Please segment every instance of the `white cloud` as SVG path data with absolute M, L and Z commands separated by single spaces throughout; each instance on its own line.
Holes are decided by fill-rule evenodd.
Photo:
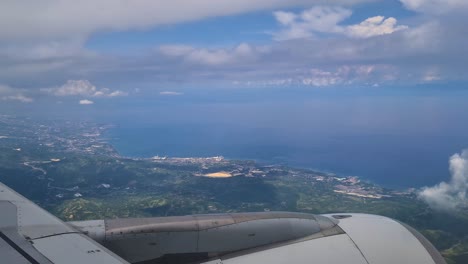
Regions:
M 0 78 L 2 82 L 29 88 L 15 92 L 34 98 L 39 87 L 55 87 L 42 90 L 50 94 L 75 93 L 78 98 L 112 97 L 127 95 L 124 91 L 102 88 L 96 83 L 105 83 L 110 87 L 142 87 L 142 94 L 147 91 L 144 87 L 158 85 L 157 89 L 164 89 L 169 84 L 194 83 L 224 85 L 235 81 L 287 86 L 291 82 L 295 84 L 322 85 L 334 83 L 344 84 L 361 80 L 365 86 L 368 82 L 381 83 L 390 80 L 395 84 L 433 81 L 439 78 L 446 80 L 466 80 L 467 66 L 464 59 L 468 56 L 466 30 L 462 22 L 463 17 L 452 15 L 441 18 L 430 15 L 413 15 L 406 20 L 411 27 L 401 31 L 401 22 L 386 17 L 381 23 L 372 23 L 375 17 L 351 25 L 346 19 L 352 8 L 318 7 L 311 1 L 304 12 L 279 11 L 274 13 L 278 23 L 278 32 L 272 33 L 275 39 L 294 39 L 294 41 L 273 41 L 263 48 L 246 42 L 236 46 L 206 46 L 170 45 L 161 47 L 155 52 L 142 49 L 132 54 L 119 54 L 85 50 L 86 36 L 75 36 L 79 25 L 73 25 L 63 38 L 47 32 L 38 32 L 46 37 L 30 34 L 35 40 L 17 39 L 10 41 L 1 34 L 5 27 L 0 28 Z M 335 76 L 338 68 L 348 65 L 370 65 L 392 65 L 389 69 L 371 73 L 371 77 L 358 79 L 354 76 Z M 97 82 L 78 89 L 68 89 L 60 82 L 67 80 L 87 79 Z M 92 23 L 97 18 L 88 13 L 80 13 L 85 16 L 64 17 L 63 25 L 70 23 L 69 19 L 80 19 L 79 23 Z M 311 68 L 320 69 L 330 75 L 310 73 Z M 426 65 L 435 66 L 439 70 L 431 74 Z M 0 1 L 0 14 L 6 11 L 2 7 L 7 1 Z M 271 10 L 282 9 L 282 3 Z M 50 14 L 52 18 L 66 13 Z M 49 21 L 41 21 L 46 29 Z M 56 0 L 46 0 L 53 6 Z M 129 26 L 126 30 L 135 30 L 135 26 Z M 243 34 L 247 41 L 251 35 Z M 0 21 L 8 19 L 0 15 Z M 390 33 L 381 38 L 377 35 Z M 281 1 L 289 6 L 290 1 Z M 34 11 L 30 16 L 39 16 Z M 29 18 L 23 15 L 26 24 Z M 72 4 L 81 5 L 82 1 Z M 237 3 L 232 0 L 229 5 Z M 372 35 L 376 37 L 363 38 Z
M 421 79 L 422 81 L 427 82 L 432 82 L 437 81 L 442 79 L 442 77 L 440 75 L 438 70 L 434 68 L 427 70 L 423 75 Z
M 98 92 L 95 86 L 90 83 L 89 81 L 85 80 L 68 80 L 65 84 L 57 88 L 48 89 L 46 90 L 54 95 L 59 96 L 63 96 L 84 95 L 88 96 L 90 95 L 94 95 Z
M 461 207 L 467 207 L 468 205 L 468 150 L 463 150 L 462 153 L 457 153 L 450 157 L 449 164 L 451 175 L 449 182 L 442 182 L 436 186 L 423 188 L 419 193 L 419 197 L 428 203 L 433 208 L 441 210 L 452 210 Z
M 406 8 L 415 11 L 427 13 L 438 14 L 446 13 L 452 11 L 459 11 L 464 9 L 468 9 L 468 1 L 464 0 L 400 0 Z
M 278 11 L 273 13 L 275 18 L 283 28 L 283 29 L 278 32 L 273 33 L 274 40 L 283 40 L 304 38 L 313 37 L 314 32 L 337 33 L 342 32 L 343 28 L 337 25 L 352 14 L 351 10 L 339 7 L 317 6 L 297 14 L 290 12 Z
M 81 105 L 89 105 L 94 104 L 94 102 L 90 100 L 86 99 L 82 99 L 84 100 L 80 100 L 79 103 Z
M 18 101 L 24 103 L 30 103 L 34 101 L 34 99 L 30 97 L 26 96 L 22 93 L 23 89 L 15 89 L 10 87 L 6 85 L 1 85 L 0 83 L 0 97 L 2 100 L 9 101 Z
M 285 41 L 276 41 L 265 47 L 261 47 L 246 43 L 237 46 L 214 48 L 202 48 L 185 45 L 171 45 L 160 47 L 157 51 L 142 59 L 119 63 L 118 70 L 126 74 L 129 80 L 136 82 L 149 76 L 163 89 L 168 84 L 191 82 L 221 85 L 234 83 L 252 86 L 258 84 L 259 86 L 289 84 L 291 79 L 293 84 L 322 85 L 344 85 L 350 83 L 368 85 L 385 83 L 394 85 L 403 84 L 415 84 L 429 79 L 428 68 L 437 68 L 437 75 L 431 75 L 445 80 L 456 79 L 466 79 L 466 65 L 463 60 L 467 55 L 465 47 L 467 43 L 466 38 L 454 36 L 458 29 L 434 22 L 413 26 L 400 32 L 368 38 L 347 37 L 344 32 L 336 33 L 331 37 L 318 37 Z M 369 76 L 354 74 L 334 76 L 338 69 L 358 65 L 371 65 L 376 66 Z M 309 73 L 311 68 L 320 69 L 325 72 L 331 72 L 330 76 Z M 290 20 L 283 18 L 283 23 L 288 24 Z M 132 71 L 126 70 L 127 66 Z
M 344 85 L 351 84 L 357 81 L 364 82 L 375 79 L 374 73 L 379 66 L 373 65 L 344 65 L 339 67 L 333 71 L 329 70 L 325 70 L 317 68 L 312 69 L 308 75 L 302 77 L 301 80 L 302 84 L 312 86 L 319 87 L 323 87 L 337 85 Z
M 403 32 L 403 37 L 402 42 L 405 46 L 407 50 L 414 53 L 418 51 L 429 52 L 434 54 L 439 53 L 442 51 L 449 51 L 444 49 L 441 44 L 444 40 L 444 34 L 450 30 L 445 29 L 436 21 L 432 21 L 410 29 Z
M 266 80 L 254 81 L 256 80 L 240 81 L 236 81 L 232 84 L 238 85 L 255 86 L 277 86 L 300 85 L 316 87 L 327 87 L 341 85 L 349 85 L 357 82 L 366 83 L 369 85 L 375 85 L 375 79 L 381 76 L 376 77 L 378 71 L 381 71 L 388 66 L 382 65 L 344 65 L 334 69 L 328 69 L 313 68 L 304 72 L 297 72 L 295 77 L 279 78 L 274 78 Z
M 242 43 L 232 48 L 210 49 L 206 49 L 202 48 L 198 49 L 190 46 L 182 45 L 164 45 L 159 48 L 160 53 L 168 57 L 182 58 L 185 62 L 189 63 L 207 65 L 213 66 L 238 62 L 243 61 L 250 61 L 255 60 L 258 54 L 265 52 L 265 49 L 254 47 L 246 43 Z
M 159 93 L 161 94 L 159 95 L 163 95 L 174 96 L 182 95 L 185 93 L 173 91 L 163 91 Z
M 295 7 L 324 3 L 349 5 L 373 0 L 291 0 L 287 1 L 281 0 L 234 0 L 174 0 L 170 1 L 162 0 L 116 1 L 112 0 L 83 0 L 77 1 L 69 0 L 19 1 L 6 1 L 0 1 L 0 25 L 15 25 L 0 27 L 0 39 L 13 38 L 41 38 L 88 34 L 98 31 L 109 30 L 121 30 L 144 29 L 154 26 L 192 21 L 212 17 L 232 15 L 261 10 L 270 10 L 274 8 Z
M 338 24 L 342 21 L 351 16 L 352 12 L 351 10 L 339 7 L 332 7 L 320 6 L 306 10 L 301 13 L 300 17 L 305 24 L 312 30 L 318 32 L 342 32 L 342 28 Z
M 114 91 L 113 91 L 107 94 L 108 97 L 114 97 L 123 96 L 127 96 L 128 94 L 128 93 L 118 90 Z
M 374 16 L 376 17 L 371 17 L 360 23 L 360 24 L 348 26 L 347 29 L 347 34 L 352 37 L 365 38 L 382 35 L 390 34 L 397 31 L 408 29 L 408 26 L 402 25 L 397 25 L 397 20 L 392 17 L 386 19 L 382 16 Z
M 102 97 L 109 97 L 124 96 L 128 95 L 128 94 L 119 90 L 113 91 L 107 88 L 98 89 L 87 80 L 68 80 L 65 84 L 59 87 L 55 88 L 50 88 L 42 89 L 42 91 L 52 94 L 56 96 L 81 96 Z
M 77 1 L 67 0 L 19 1 L 0 1 L 0 25 L 9 25 L 0 28 L 0 78 L 3 82 L 30 85 L 25 79 L 34 79 L 37 84 L 42 83 L 50 87 L 50 83 L 56 83 L 58 75 L 70 80 L 79 78 L 98 80 L 100 76 L 115 74 L 115 71 L 138 76 L 139 72 L 129 72 L 129 67 L 136 68 L 141 65 L 121 65 L 130 61 L 129 57 L 112 56 L 95 50 L 88 49 L 85 44 L 91 35 L 103 32 L 146 30 L 163 25 L 189 22 L 214 17 L 220 17 L 257 11 L 296 7 L 301 8 L 323 3 L 349 6 L 358 3 L 367 2 L 376 0 L 260 0 L 256 1 L 244 0 L 233 1 L 229 0 L 176 0 L 172 1 L 158 0 L 121 1 L 107 0 L 83 0 Z M 232 58 L 230 49 L 197 48 L 186 58 L 187 62 L 215 66 L 231 62 Z M 158 68 L 165 67 L 154 62 L 148 68 Z M 143 59 L 133 57 L 134 61 L 141 63 Z M 113 76 L 103 81 L 113 80 Z
M 6 96 L 2 97 L 3 100 L 16 101 L 18 101 L 24 103 L 30 103 L 34 101 L 31 97 L 28 97 L 21 94 L 15 94 L 17 95 Z
M 310 72 L 310 76 L 309 76 L 302 78 L 302 84 L 307 85 L 319 87 L 323 87 L 333 85 L 335 85 L 343 82 L 343 76 L 341 76 L 340 72 L 334 72 L 326 71 L 319 69 L 312 69 Z
M 367 80 L 371 80 L 374 76 L 372 76 L 376 70 L 377 66 L 373 65 L 345 65 L 339 67 L 334 71 L 329 71 L 315 68 L 311 70 L 309 74 L 301 78 L 302 84 L 311 86 L 320 87 L 324 87 L 338 85 L 348 85 L 353 83 L 357 81 L 364 82 Z
M 380 16 L 370 17 L 358 24 L 346 26 L 340 24 L 352 14 L 351 10 L 338 7 L 317 6 L 297 14 L 290 12 L 278 11 L 273 13 L 274 17 L 283 28 L 283 29 L 272 34 L 275 40 L 283 40 L 309 38 L 313 36 L 317 33 L 327 33 L 344 34 L 351 37 L 358 38 L 366 38 L 393 33 L 402 30 L 409 28 L 403 25 L 397 25 L 397 19 L 391 17 L 387 18 Z
M 279 23 L 285 26 L 288 26 L 292 24 L 296 21 L 297 17 L 297 15 L 291 12 L 277 11 L 273 13 L 274 16 Z
M 106 88 L 101 88 L 103 89 L 97 90 L 91 94 L 89 94 L 89 96 L 98 97 L 111 97 L 126 96 L 129 94 L 120 90 L 112 91 L 110 89 Z M 86 95 L 85 93 L 84 95 Z
M 229 51 L 222 49 L 209 50 L 207 49 L 197 49 L 195 50 L 194 50 L 186 56 L 186 60 L 190 62 L 203 64 L 210 65 L 216 65 L 223 64 L 231 62 L 235 59 L 235 57 L 229 53 Z
M 13 89 L 10 87 L 9 86 L 0 84 L 0 95 L 4 94 L 8 94 L 12 92 Z

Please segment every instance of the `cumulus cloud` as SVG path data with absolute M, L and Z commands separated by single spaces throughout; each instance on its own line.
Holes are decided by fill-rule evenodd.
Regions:
M 106 8 L 102 17 L 93 15 L 94 10 L 87 12 L 79 11 L 89 0 L 68 3 L 56 0 L 47 0 L 49 4 L 47 12 L 41 12 L 46 5 L 36 4 L 23 5 L 23 1 L 0 1 L 0 23 L 16 26 L 0 28 L 0 78 L 3 83 L 26 87 L 28 91 L 17 91 L 25 96 L 35 98 L 35 92 L 42 87 L 55 87 L 41 90 L 51 95 L 75 93 L 79 98 L 87 98 L 123 96 L 127 92 L 86 85 L 79 89 L 72 89 L 62 83 L 64 79 L 74 80 L 87 79 L 97 83 L 106 83 L 110 88 L 124 85 L 141 87 L 144 94 L 145 87 L 159 85 L 156 89 L 164 89 L 169 84 L 194 83 L 223 85 L 238 82 L 264 83 L 274 85 L 297 83 L 312 85 L 337 83 L 345 84 L 351 81 L 358 81 L 379 83 L 394 80 L 392 84 L 433 81 L 439 78 L 445 80 L 467 80 L 465 59 L 468 54 L 465 48 L 468 44 L 466 29 L 458 16 L 451 14 L 443 17 L 413 14 L 403 23 L 393 18 L 372 17 L 363 21 L 350 23 L 348 19 L 353 9 L 348 5 L 342 6 L 349 1 L 273 1 L 261 0 L 266 10 L 287 10 L 273 13 L 278 25 L 275 32 L 270 31 L 274 39 L 287 41 L 275 41 L 258 46 L 248 42 L 249 34 L 243 34 L 247 41 L 238 45 L 214 46 L 167 45 L 156 49 L 143 49 L 131 54 L 108 53 L 97 50 L 87 50 L 85 44 L 89 35 L 84 36 L 78 32 L 102 32 L 121 29 L 130 31 L 160 25 L 156 22 L 138 26 L 132 20 L 132 12 L 119 12 L 123 8 L 119 4 L 110 5 L 116 12 L 114 17 L 108 17 Z M 392 65 L 373 71 L 368 78 L 357 79 L 353 76 L 335 76 L 338 68 L 347 65 L 375 65 Z M 198 5 L 186 11 L 198 13 L 211 12 L 217 16 L 229 15 L 218 10 L 206 10 L 202 8 L 205 1 L 187 1 L 185 6 L 179 0 L 177 9 L 182 17 L 181 7 Z M 157 13 L 162 11 L 151 8 L 152 4 L 143 0 L 126 8 L 144 8 L 158 20 Z M 21 14 L 10 15 L 11 22 L 6 14 L 9 4 L 20 6 Z M 213 5 L 247 5 L 245 1 L 228 1 L 220 0 Z M 301 6 L 300 2 L 304 4 L 305 10 L 290 12 L 286 7 Z M 32 21 L 44 30 L 40 31 L 31 26 L 24 26 Z M 7 30 L 12 30 L 10 37 L 16 39 L 12 42 L 4 35 Z M 319 69 L 327 73 L 313 74 L 309 69 Z M 65 12 L 55 12 L 59 3 Z M 432 74 L 428 70 L 430 66 L 439 69 Z M 36 18 L 47 14 L 50 20 Z M 47 25 L 53 20 L 56 30 Z M 327 4 L 336 6 L 323 7 L 315 4 Z M 67 14 L 69 8 L 73 9 L 73 15 Z M 128 16 L 128 21 L 121 21 L 123 16 Z M 19 32 L 23 30 L 35 31 L 31 33 Z M 75 14 L 86 14 L 86 19 Z M 187 21 L 174 19 L 173 23 Z M 208 16 L 202 15 L 195 19 L 202 19 Z M 400 24 L 410 24 L 408 29 Z M 99 6 L 108 0 L 99 1 Z M 256 7 L 248 6 L 248 11 Z M 33 13 L 30 9 L 39 10 Z
M 90 100 L 86 99 L 82 99 L 84 100 L 80 100 L 79 103 L 81 105 L 89 105 L 94 104 L 94 102 Z
M 334 69 L 329 69 L 313 68 L 309 70 L 296 72 L 295 77 L 279 78 L 257 81 L 253 80 L 243 81 L 238 81 L 232 82 L 236 85 L 259 86 L 276 86 L 301 85 L 315 87 L 325 87 L 341 85 L 349 85 L 357 82 L 366 83 L 369 85 L 375 85 L 376 74 L 389 66 L 383 65 L 344 65 Z
M 41 89 L 43 91 L 56 96 L 81 96 L 104 97 L 108 97 L 125 96 L 129 94 L 119 90 L 112 91 L 107 88 L 98 89 L 92 84 L 87 80 L 68 80 L 65 84 L 59 87 L 55 88 L 51 88 Z
M 350 66 L 347 65 L 338 67 L 335 71 L 329 71 L 315 68 L 315 69 L 310 70 L 309 74 L 301 77 L 302 84 L 311 86 L 320 87 L 324 87 L 342 84 L 351 84 L 358 80 L 364 81 L 370 77 L 375 70 L 377 66 L 373 65 L 356 65 Z
M 87 40 L 91 35 L 105 32 L 146 30 L 163 25 L 191 22 L 213 17 L 220 17 L 258 11 L 282 8 L 300 8 L 323 3 L 348 6 L 364 2 L 370 2 L 375 0 L 262 0 L 255 1 L 241 0 L 236 1 L 224 0 L 175 0 L 170 2 L 162 0 L 142 0 L 125 3 L 121 1 L 105 0 L 96 1 L 90 0 L 75 1 L 67 0 L 45 0 L 45 2 L 23 1 L 0 1 L 0 24 L 10 26 L 0 27 L 0 79 L 5 83 L 14 83 L 18 85 L 31 85 L 27 80 L 34 79 L 37 86 L 50 87 L 58 82 L 57 76 L 63 76 L 67 79 L 90 79 L 97 80 L 104 75 L 105 81 L 117 79 L 113 75 L 138 75 L 137 68 L 143 64 L 149 68 L 163 68 L 155 61 L 150 65 L 141 58 L 126 56 L 112 56 L 86 47 Z M 198 61 L 205 65 L 219 65 L 233 60 L 229 49 L 196 48 L 185 61 L 191 62 Z M 166 76 L 162 79 L 174 78 Z
M 414 25 L 400 32 L 368 38 L 348 37 L 344 32 L 336 34 L 332 37 L 324 37 L 305 38 L 286 41 L 277 41 L 265 46 L 257 46 L 250 43 L 217 48 L 202 48 L 186 45 L 167 45 L 159 47 L 143 59 L 120 63 L 117 71 L 128 80 L 137 81 L 149 78 L 160 85 L 157 89 L 163 89 L 168 84 L 191 82 L 215 84 L 225 84 L 270 85 L 282 84 L 286 86 L 290 83 L 314 86 L 329 84 L 341 85 L 350 83 L 366 85 L 370 83 L 398 85 L 400 83 L 411 84 L 420 83 L 431 68 L 438 69 L 437 75 L 431 75 L 446 80 L 455 78 L 460 75 L 459 79 L 465 78 L 466 65 L 463 59 L 466 54 L 463 43 L 467 43 L 466 39 L 451 37 L 450 31 L 438 23 L 430 22 L 418 26 Z M 367 65 L 376 66 L 368 76 L 342 73 L 338 77 L 336 71 L 340 68 L 364 66 Z M 312 74 L 309 69 L 318 69 L 331 74 Z M 285 24 L 290 23 L 288 18 L 282 18 Z M 451 63 L 446 63 L 449 56 Z
M 372 74 L 373 74 L 379 66 L 373 65 L 345 65 L 339 67 L 335 70 L 326 70 L 315 68 L 310 70 L 309 75 L 301 76 L 300 79 L 301 83 L 305 85 L 319 87 L 324 87 L 338 85 L 347 85 L 352 84 L 357 81 L 365 82 L 366 80 L 371 79 Z
M 292 12 L 277 11 L 273 13 L 275 18 L 283 28 L 283 29 L 278 32 L 273 33 L 274 39 L 279 40 L 306 38 L 313 36 L 314 32 L 337 33 L 342 32 L 343 28 L 338 24 L 353 14 L 351 10 L 339 7 L 317 6 L 297 14 Z
M 18 101 L 24 103 L 30 103 L 34 101 L 34 99 L 30 97 L 26 96 L 22 93 L 22 89 L 15 89 L 10 87 L 6 85 L 1 85 L 0 83 L 0 98 L 5 101 Z
M 457 153 L 450 157 L 449 164 L 451 175 L 451 179 L 447 182 L 442 182 L 436 186 L 423 188 L 419 193 L 419 197 L 428 203 L 433 208 L 441 210 L 452 210 L 461 207 L 468 207 L 468 150 L 464 150 L 460 153 Z
M 397 31 L 408 29 L 408 26 L 402 25 L 397 25 L 397 20 L 392 17 L 386 19 L 382 16 L 376 16 L 367 19 L 364 21 L 356 25 L 352 25 L 347 27 L 347 34 L 353 37 L 364 38 L 381 35 L 390 34 Z
M 272 34 L 275 40 L 284 40 L 306 38 L 312 37 L 316 33 L 335 33 L 344 34 L 351 37 L 362 38 L 367 38 L 375 36 L 390 34 L 408 28 L 408 26 L 401 25 L 397 25 L 397 19 L 391 17 L 387 18 L 380 16 L 370 17 L 358 24 L 345 26 L 340 24 L 352 14 L 351 10 L 339 7 L 317 6 L 297 14 L 292 12 L 277 11 L 272 14 L 283 29 Z
M 273 13 L 273 14 L 276 20 L 282 25 L 288 26 L 296 22 L 298 15 L 292 12 L 278 11 L 277 11 Z
M 163 91 L 158 94 L 162 95 L 175 96 L 183 95 L 185 93 L 173 91 Z
M 212 49 L 196 48 L 185 45 L 164 45 L 159 48 L 159 52 L 164 56 L 176 58 L 182 58 L 185 62 L 189 63 L 207 65 L 213 66 L 231 63 L 234 63 L 247 60 L 255 60 L 257 56 L 266 51 L 260 47 L 254 47 L 246 43 L 242 43 L 232 48 L 224 48 Z
M 335 85 L 343 82 L 343 77 L 340 70 L 336 72 L 325 71 L 320 69 L 312 69 L 310 72 L 310 76 L 304 77 L 302 79 L 302 83 L 305 85 L 309 85 L 319 87 L 323 87 L 333 85 Z

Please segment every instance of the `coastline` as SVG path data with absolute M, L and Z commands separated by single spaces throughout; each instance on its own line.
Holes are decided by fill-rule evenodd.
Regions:
M 387 189 L 398 191 L 407 191 L 418 187 L 413 187 L 385 184 L 380 183 L 368 177 L 341 172 L 329 169 L 324 169 L 308 166 L 303 166 L 295 164 L 290 164 L 290 162 L 276 162 L 272 160 L 256 158 L 248 158 L 236 156 L 227 156 L 219 154 L 215 155 L 198 155 L 194 156 L 182 155 L 170 156 L 163 153 L 154 153 L 151 155 L 136 155 L 126 154 L 127 151 L 118 146 L 118 141 L 123 139 L 116 137 L 112 134 L 112 131 L 119 128 L 119 126 L 114 124 L 106 125 L 106 127 L 98 138 L 110 146 L 117 154 L 120 158 L 124 158 L 136 160 L 149 160 L 156 156 L 166 157 L 172 159 L 207 159 L 220 156 L 229 161 L 250 161 L 254 162 L 260 166 L 280 166 L 300 170 L 305 170 L 327 175 L 331 177 L 357 177 L 363 182 L 381 187 Z M 128 151 L 133 153 L 136 151 Z

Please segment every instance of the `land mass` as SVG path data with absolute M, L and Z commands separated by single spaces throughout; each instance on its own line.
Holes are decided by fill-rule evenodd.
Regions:
M 142 217 L 231 212 L 268 211 L 290 211 L 320 214 L 342 212 L 367 213 L 383 215 L 408 223 L 423 233 L 442 253 L 449 263 L 468 263 L 468 211 L 458 211 L 449 213 L 435 211 L 418 199 L 414 190 L 392 190 L 353 176 L 342 176 L 309 170 L 276 165 L 266 165 L 247 160 L 229 160 L 222 157 L 194 158 L 159 157 L 145 158 L 122 157 L 101 135 L 112 126 L 87 122 L 43 121 L 0 115 L 0 180 L 62 219 L 66 221 L 124 217 Z

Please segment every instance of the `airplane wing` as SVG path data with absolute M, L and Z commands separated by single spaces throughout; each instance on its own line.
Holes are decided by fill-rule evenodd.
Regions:
M 0 183 L 0 263 L 16 264 L 101 263 L 107 264 L 122 263 L 194 263 L 217 264 L 255 264 L 259 263 L 276 264 L 290 263 L 299 264 L 313 263 L 342 264 L 394 264 L 398 263 L 425 264 L 447 264 L 439 252 L 422 235 L 412 228 L 395 220 L 380 216 L 363 214 L 344 214 L 318 215 L 284 212 L 238 213 L 145 218 L 80 221 L 64 223 L 17 193 Z
M 421 234 L 412 228 L 400 222 L 381 216 L 361 214 L 348 214 L 344 215 L 327 215 L 331 217 L 335 217 L 341 219 L 337 225 L 344 232 L 326 237 L 306 237 L 300 240 L 292 241 L 277 245 L 272 245 L 261 250 L 257 249 L 229 254 L 203 264 L 243 264 L 266 263 L 273 264 L 278 263 L 328 263 L 367 264 L 394 264 L 398 263 L 425 264 L 446 264 L 445 260 L 429 241 L 424 238 Z
M 437 250 L 420 233 L 408 226 L 390 218 L 375 215 L 353 214 L 314 215 L 310 214 L 283 212 L 263 212 L 259 213 L 240 213 L 165 217 L 84 221 L 68 223 L 85 233 L 131 263 L 196 263 L 219 264 L 255 264 L 259 263 L 278 264 L 288 263 L 301 264 L 311 263 L 324 264 L 405 264 L 445 264 L 445 261 Z
M 0 262 L 11 264 L 45 264 L 68 263 L 70 264 L 87 263 L 122 264 L 127 262 L 88 237 L 60 220 L 4 185 L 0 182 Z

